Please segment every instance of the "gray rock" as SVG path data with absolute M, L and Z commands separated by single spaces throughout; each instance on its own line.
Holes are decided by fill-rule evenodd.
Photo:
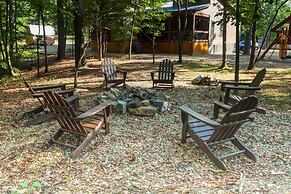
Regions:
M 150 101 L 148 100 L 142 100 L 144 101 L 140 101 L 142 102 L 142 106 L 149 106 L 150 105 Z
M 118 98 L 122 95 L 122 91 L 118 90 L 120 89 L 114 88 L 110 88 L 110 92 L 114 95 L 115 95 L 116 98 Z
M 104 93 L 110 100 L 115 101 L 117 100 L 116 96 L 109 91 L 108 91 Z
M 118 100 L 117 103 L 116 112 L 120 114 L 123 114 L 127 112 L 127 102 L 122 100 Z
M 158 110 L 158 108 L 153 106 L 142 106 L 138 108 L 128 108 L 128 112 L 131 114 L 139 116 L 151 116 L 155 115 L 155 114 Z
M 193 84 L 198 84 L 203 80 L 204 76 L 203 75 L 199 75 L 190 82 Z
M 129 109 L 130 108 L 137 108 L 142 106 L 142 103 L 140 99 L 136 98 L 135 99 L 127 103 L 129 104 L 127 105 Z

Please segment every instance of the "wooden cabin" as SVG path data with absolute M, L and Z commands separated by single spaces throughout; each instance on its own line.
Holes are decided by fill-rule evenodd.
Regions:
M 196 3 L 190 3 L 187 9 L 187 25 L 185 30 L 183 30 L 184 35 L 183 52 L 185 54 L 193 55 L 202 54 L 222 54 L 222 25 L 217 25 L 217 21 L 221 20 L 223 16 L 215 16 L 219 11 L 217 4 L 222 8 L 223 6 L 216 0 L 200 0 Z M 165 30 L 161 32 L 161 36 L 156 37 L 156 43 L 155 45 L 156 53 L 178 53 L 178 9 L 174 2 L 167 2 L 162 7 L 172 14 L 165 21 Z M 152 45 L 151 36 L 142 32 L 137 35 L 137 39 L 134 40 L 132 49 L 134 53 L 152 53 Z M 110 34 L 107 45 L 107 52 L 119 52 L 123 48 L 124 52 L 129 51 L 129 42 L 114 41 L 110 40 Z M 235 48 L 235 26 L 228 23 L 227 26 L 227 52 L 230 53 L 234 52 Z M 182 5 L 181 12 L 181 20 L 183 25 L 185 18 L 185 7 Z

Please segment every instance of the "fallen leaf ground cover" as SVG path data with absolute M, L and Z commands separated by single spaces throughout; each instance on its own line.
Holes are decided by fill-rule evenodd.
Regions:
M 191 80 L 202 74 L 216 77 L 222 80 L 233 80 L 233 69 L 218 71 L 217 68 L 220 58 L 205 56 L 201 57 L 186 57 L 184 65 L 176 65 L 177 73 L 174 89 L 162 91 L 169 97 L 169 111 L 150 117 L 140 117 L 127 114 L 121 115 L 112 114 L 110 120 L 111 133 L 105 136 L 102 130 L 97 137 L 77 159 L 70 159 L 71 150 L 55 144 L 47 150 L 44 145 L 59 126 L 54 120 L 35 126 L 25 127 L 24 124 L 29 118 L 23 114 L 36 106 L 38 102 L 31 97 L 20 78 L 13 79 L 0 86 L 1 93 L 0 100 L 0 193 L 8 193 L 17 189 L 22 181 L 32 185 L 35 181 L 40 182 L 42 193 L 175 193 L 238 193 L 241 174 L 245 175 L 242 188 L 242 193 L 287 193 L 291 191 L 290 140 L 291 121 L 290 100 L 291 87 L 290 63 L 285 63 L 273 61 L 265 61 L 252 71 L 246 71 L 244 60 L 241 67 L 241 80 L 251 80 L 260 68 L 266 67 L 268 72 L 261 91 L 258 92 L 261 106 L 267 110 L 267 115 L 256 115 L 254 122 L 248 123 L 243 126 L 238 136 L 257 156 L 258 161 L 255 163 L 242 156 L 226 160 L 227 171 L 221 171 L 203 154 L 193 140 L 189 139 L 186 144 L 180 144 L 181 132 L 181 123 L 179 106 L 186 104 L 198 112 L 204 114 L 211 114 L 213 107 L 212 101 L 219 99 L 219 87 L 215 86 L 208 87 L 191 85 Z M 81 105 L 84 109 L 96 105 L 98 96 L 104 89 L 100 88 L 103 79 L 102 74 L 98 71 L 100 63 L 95 60 L 89 60 L 87 66 L 81 69 L 80 74 L 78 91 L 81 101 Z M 123 59 L 114 59 L 118 66 L 128 72 L 128 85 L 132 87 L 150 88 L 152 84 L 150 80 L 150 72 L 157 68 L 157 64 L 152 66 L 149 56 L 137 56 L 131 61 Z M 32 85 L 39 85 L 55 83 L 64 83 L 73 84 L 73 60 L 66 60 L 50 66 L 50 73 L 40 78 L 35 77 L 35 70 L 24 72 L 24 75 Z M 221 154 L 228 151 L 231 147 L 227 146 L 214 147 L 216 151 Z M 65 140 L 78 143 L 78 138 L 72 136 L 65 136 Z M 158 60 L 167 57 L 175 61 L 175 56 L 158 56 Z

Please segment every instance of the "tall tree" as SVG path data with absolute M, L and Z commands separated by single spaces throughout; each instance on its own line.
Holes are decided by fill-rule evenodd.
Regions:
M 178 49 L 179 59 L 178 63 L 182 63 L 183 46 L 184 38 L 184 32 L 186 28 L 188 20 L 188 12 L 189 0 L 176 0 L 175 2 L 174 0 L 174 5 L 176 5 L 178 10 Z M 182 13 L 182 8 L 184 7 L 185 18 L 183 28 L 182 27 L 182 23 L 181 19 Z
M 259 17 L 258 13 L 259 7 L 259 0 L 254 0 L 254 9 L 253 18 L 252 29 L 251 27 L 252 31 L 252 39 L 251 52 L 250 59 L 248 67 L 248 71 L 249 70 L 253 69 L 254 65 L 255 54 L 256 46 L 256 39 L 257 23 L 257 19 L 255 19 Z
M 13 34 L 11 26 L 13 24 L 12 20 L 13 8 L 13 1 L 11 0 L 7 0 L 3 1 L 0 1 L 0 12 L 1 10 L 0 19 L 0 40 L 2 58 L 5 61 L 6 67 L 3 68 L 6 69 L 6 74 L 9 75 L 14 75 L 12 64 L 13 50 L 13 40 L 14 36 L 11 34 Z
M 222 21 L 223 29 L 223 42 L 222 47 L 223 45 L 222 54 L 222 63 L 220 67 L 219 68 L 221 69 L 228 68 L 227 63 L 227 41 L 226 43 L 227 35 L 227 9 L 225 6 L 223 9 L 223 23 Z
M 236 27 L 236 49 L 235 66 L 235 74 L 234 81 L 237 82 L 239 81 L 239 58 L 240 60 L 239 54 L 239 50 L 240 34 L 240 0 L 236 0 L 236 25 L 235 23 Z
M 74 0 L 74 5 L 75 9 L 74 16 L 74 23 L 75 41 L 75 64 L 76 72 L 79 68 L 79 62 L 82 54 L 82 50 L 83 38 L 83 14 L 80 5 L 80 0 Z
M 44 5 L 42 4 L 40 4 L 38 10 L 39 8 L 39 12 L 42 23 L 43 37 L 43 41 L 45 57 L 44 61 L 45 63 L 45 73 L 48 73 L 48 61 L 47 46 L 46 30 L 45 25 L 46 27 L 45 22 L 45 18 L 43 13 L 44 11 Z
M 66 54 L 66 33 L 65 28 L 64 11 L 64 0 L 57 0 L 57 21 L 58 39 L 58 47 L 57 58 L 60 59 L 64 59 Z

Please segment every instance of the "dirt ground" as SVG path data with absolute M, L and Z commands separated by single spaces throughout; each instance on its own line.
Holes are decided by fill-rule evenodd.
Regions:
M 207 158 L 193 140 L 188 139 L 186 144 L 180 144 L 182 126 L 180 116 L 179 106 L 186 104 L 196 111 L 203 114 L 211 115 L 213 108 L 213 101 L 219 98 L 219 86 L 213 86 L 209 87 L 192 85 L 190 81 L 198 75 L 214 76 L 221 80 L 233 80 L 233 68 L 234 56 L 229 56 L 229 70 L 217 70 L 220 60 L 220 56 L 185 56 L 183 65 L 175 65 L 177 72 L 174 89 L 162 91 L 169 97 L 169 111 L 150 117 L 139 117 L 127 114 L 121 115 L 112 114 L 110 118 L 111 133 L 105 136 L 103 130 L 76 160 L 70 157 L 71 150 L 55 144 L 47 150 L 44 145 L 59 126 L 54 120 L 40 125 L 25 127 L 25 122 L 30 119 L 24 113 L 37 106 L 38 102 L 31 97 L 20 78 L 13 79 L 0 86 L 0 142 L 0 193 L 8 193 L 21 190 L 20 183 L 26 182 L 30 189 L 35 182 L 41 183 L 41 193 L 240 193 L 291 193 L 291 148 L 290 144 L 291 134 L 291 61 L 284 61 L 268 60 L 260 62 L 254 70 L 246 71 L 247 56 L 241 58 L 240 80 L 249 81 L 262 68 L 267 67 L 267 75 L 258 94 L 260 106 L 268 110 L 266 115 L 255 114 L 255 120 L 244 125 L 238 136 L 257 156 L 256 163 L 242 156 L 225 160 L 228 171 L 221 171 Z M 100 88 L 103 78 L 100 69 L 100 62 L 92 59 L 80 71 L 78 91 L 83 109 L 96 105 L 98 96 L 105 90 Z M 132 60 L 112 58 L 119 68 L 125 69 L 128 73 L 127 84 L 132 87 L 149 88 L 153 85 L 150 80 L 150 72 L 158 68 L 158 64 L 151 65 L 151 55 L 134 55 Z M 66 60 L 54 64 L 49 67 L 49 73 L 37 79 L 35 70 L 22 73 L 33 86 L 57 83 L 66 83 L 72 86 L 74 73 L 73 68 L 73 60 Z M 231 148 L 227 145 L 214 147 L 215 151 L 220 154 L 228 152 Z M 160 61 L 165 57 L 177 62 L 177 57 L 172 55 L 158 55 L 156 61 Z M 64 140 L 77 142 L 77 138 L 73 136 L 66 136 Z

